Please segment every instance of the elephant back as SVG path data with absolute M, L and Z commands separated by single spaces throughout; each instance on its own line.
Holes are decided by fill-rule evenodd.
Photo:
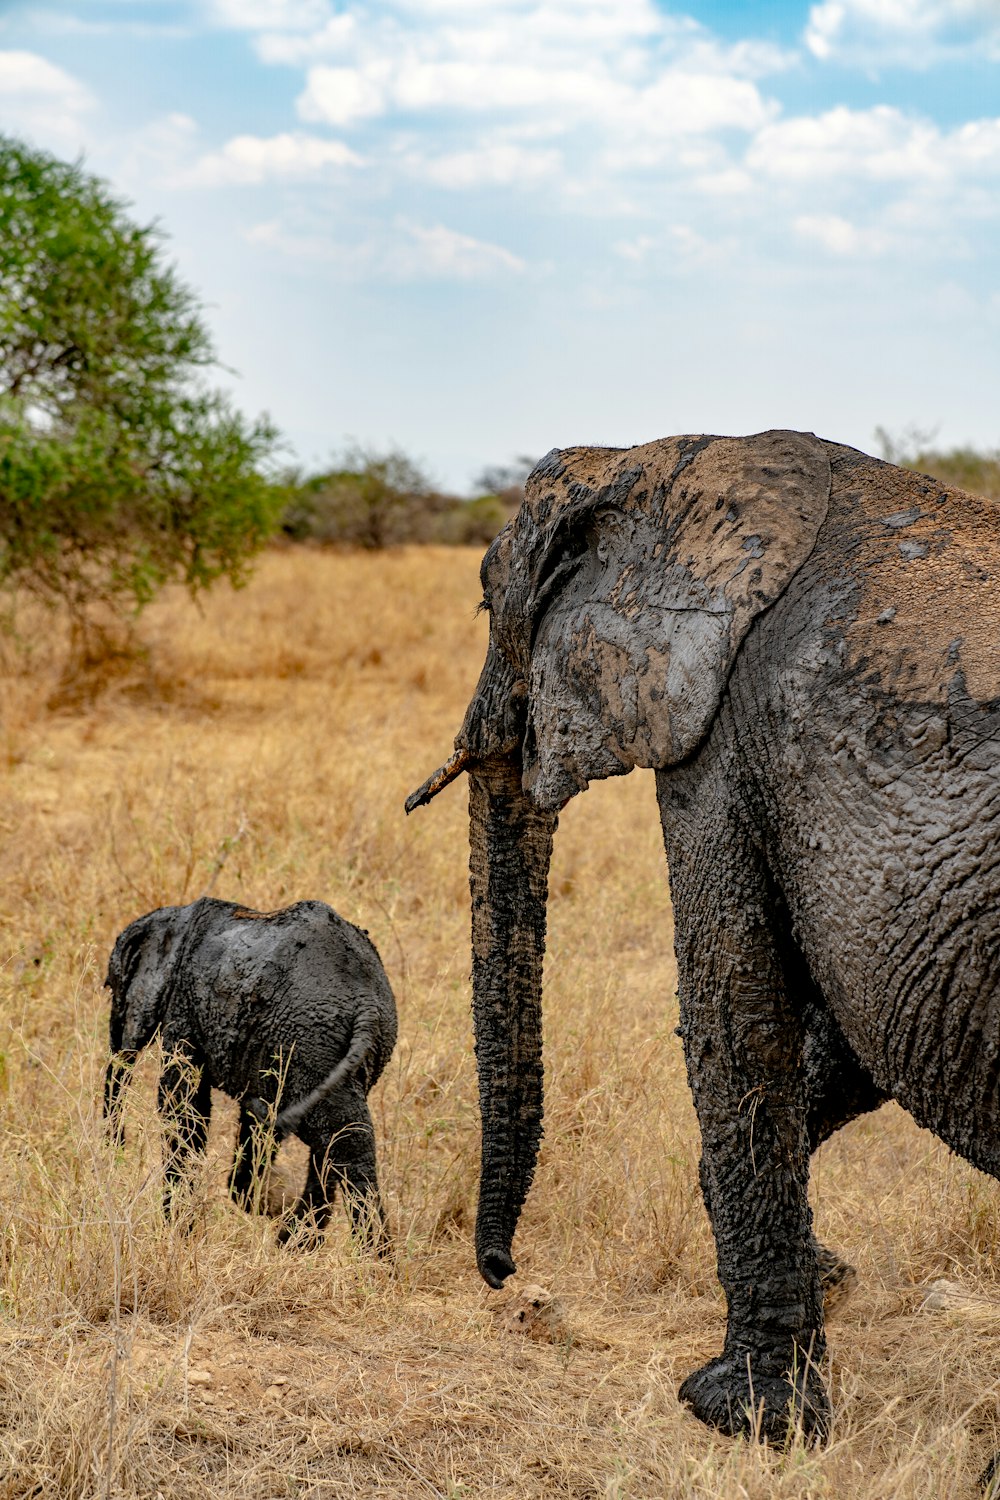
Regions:
M 943 705 L 960 677 L 968 697 L 981 704 L 1000 702 L 1000 504 L 933 479 L 831 444 L 832 495 L 826 549 L 833 565 L 840 556 L 853 582 L 851 615 L 844 632 L 847 668 L 863 675 L 870 686 L 907 701 Z

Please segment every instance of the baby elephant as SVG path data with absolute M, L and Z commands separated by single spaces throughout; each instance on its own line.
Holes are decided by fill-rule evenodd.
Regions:
M 164 1127 L 164 1209 L 169 1215 L 174 1189 L 184 1179 L 190 1153 L 205 1151 L 213 1086 L 240 1101 L 239 1131 L 229 1184 L 232 1197 L 248 1209 L 280 1140 L 295 1133 L 309 1146 L 309 1167 L 304 1192 L 278 1234 L 286 1241 L 307 1216 L 316 1236 L 324 1229 L 337 1183 L 341 1182 L 355 1229 L 380 1253 L 389 1245 L 377 1182 L 373 1127 L 366 1096 L 383 1071 L 397 1039 L 397 1018 L 393 994 L 377 953 L 367 936 L 320 901 L 305 901 L 268 914 L 206 897 L 187 906 L 160 908 L 132 922 L 114 943 L 105 984 L 111 990 L 110 1057 L 105 1081 L 104 1112 L 116 1142 L 122 1142 L 121 1090 L 139 1051 L 160 1031 L 164 1060 L 157 1100 Z

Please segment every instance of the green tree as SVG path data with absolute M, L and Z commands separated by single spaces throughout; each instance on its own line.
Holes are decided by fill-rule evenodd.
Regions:
M 123 612 L 138 610 L 167 582 L 179 579 L 195 592 L 222 575 L 242 582 L 248 560 L 272 531 L 286 497 L 265 472 L 276 447 L 276 432 L 267 419 L 249 421 L 204 382 L 203 371 L 218 362 L 195 295 L 164 260 L 162 232 L 154 225 L 138 226 L 102 179 L 0 134 L 0 585 L 19 585 L 50 601 L 65 599 L 78 622 L 96 600 Z

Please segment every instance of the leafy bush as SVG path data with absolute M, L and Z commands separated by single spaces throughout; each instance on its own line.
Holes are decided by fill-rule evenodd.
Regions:
M 337 468 L 291 484 L 291 498 L 282 517 L 282 530 L 291 538 L 378 550 L 395 544 L 432 542 L 457 545 L 488 545 L 515 511 L 524 493 L 518 485 L 468 501 L 438 492 L 417 464 L 396 448 L 383 452 L 355 447 L 349 450 Z
M 294 538 L 347 544 L 377 550 L 406 541 L 427 540 L 427 519 L 435 513 L 439 500 L 420 468 L 397 448 L 382 453 L 357 447 L 348 450 L 340 466 L 299 483 L 281 522 L 286 533 Z
M 967 446 L 941 451 L 930 446 L 931 435 L 913 428 L 900 438 L 895 438 L 880 426 L 875 432 L 884 458 L 891 462 L 931 476 L 945 485 L 950 485 L 1000 501 L 1000 449 L 980 451 Z
M 447 544 L 488 546 L 518 508 L 496 494 L 486 494 L 470 500 L 454 499 L 440 518 L 436 539 Z
M 216 360 L 195 296 L 163 261 L 162 235 L 155 226 L 137 226 L 103 181 L 9 137 L 0 136 L 0 585 L 18 584 L 48 601 L 65 600 L 79 619 L 95 601 L 121 612 L 140 609 L 166 581 L 178 578 L 194 592 L 223 575 L 239 583 L 249 559 L 272 532 L 285 497 L 263 471 L 276 446 L 276 432 L 267 420 L 246 421 L 222 395 L 205 389 L 199 374 Z
M 918 452 L 906 466 L 931 475 L 946 485 L 952 485 L 1000 501 L 1000 450 L 982 452 L 966 447 L 941 452 L 934 450 Z

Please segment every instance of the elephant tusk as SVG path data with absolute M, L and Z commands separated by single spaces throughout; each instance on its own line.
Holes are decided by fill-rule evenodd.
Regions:
M 471 764 L 474 758 L 466 749 L 460 749 L 441 767 L 434 773 L 415 791 L 405 800 L 405 811 L 407 816 L 418 807 L 425 805 Z

